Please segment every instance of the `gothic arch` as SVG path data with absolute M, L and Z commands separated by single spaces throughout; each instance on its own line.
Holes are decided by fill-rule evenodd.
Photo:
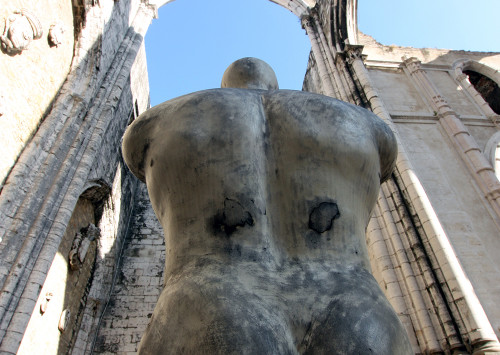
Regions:
M 494 169 L 496 176 L 500 181 L 500 131 L 492 135 L 492 136 L 487 142 L 484 150 L 484 154 Z
M 289 10 L 297 16 L 300 17 L 307 13 L 308 9 L 313 8 L 316 4 L 316 0 L 268 0 L 275 3 Z M 156 5 L 158 8 L 176 0 L 150 0 L 149 3 Z
M 466 89 L 483 111 L 494 123 L 497 123 L 498 117 L 489 104 L 470 82 L 466 73 L 464 72 L 469 70 L 480 74 L 491 80 L 499 86 L 500 86 L 500 74 L 494 69 L 484 64 L 474 60 L 466 59 L 460 59 L 453 64 L 451 73 L 454 78 L 459 82 L 462 87 Z
M 330 19 L 334 19 L 331 24 L 332 40 L 340 49 L 343 49 L 344 44 L 357 44 L 358 40 L 357 37 L 358 30 L 357 23 L 357 4 L 358 0 L 339 0 L 341 1 L 336 1 L 329 5 L 332 9 L 331 15 Z M 289 10 L 299 18 L 309 16 L 311 11 L 319 5 L 317 0 L 268 0 Z M 149 0 L 149 4 L 154 5 L 158 8 L 176 0 Z
M 500 85 L 500 74 L 494 69 L 484 64 L 474 60 L 466 59 L 461 59 L 456 61 L 453 65 L 453 71 L 456 77 L 457 77 L 462 73 L 467 70 L 472 70 L 481 74 L 489 78 L 499 85 Z
M 103 210 L 103 206 L 111 192 L 111 186 L 103 179 L 94 179 L 96 180 L 91 180 L 86 183 L 83 189 L 83 192 L 80 196 L 80 198 L 84 198 L 90 201 L 94 207 L 95 222 L 98 223 L 102 215 Z

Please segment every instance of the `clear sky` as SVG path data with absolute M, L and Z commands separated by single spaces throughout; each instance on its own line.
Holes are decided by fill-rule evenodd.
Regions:
M 257 57 L 269 63 L 275 71 L 281 88 L 300 90 L 307 65 L 310 48 L 309 40 L 297 17 L 287 10 L 267 0 L 176 0 L 159 9 L 159 18 L 153 21 L 146 36 L 146 46 L 152 106 L 177 96 L 200 90 L 219 87 L 222 75 L 226 67 L 236 59 L 249 56 Z M 500 0 L 421 0 L 417 1 L 389 0 L 358 0 L 358 24 L 361 31 L 372 36 L 381 43 L 405 46 L 500 52 L 500 18 Z

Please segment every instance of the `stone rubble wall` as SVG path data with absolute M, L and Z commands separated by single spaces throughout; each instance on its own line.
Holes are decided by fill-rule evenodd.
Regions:
M 138 187 L 134 205 L 133 220 L 121 256 L 118 276 L 115 281 L 110 301 L 103 316 L 94 352 L 100 354 L 136 354 L 138 345 L 151 316 L 163 286 L 163 270 L 165 262 L 165 248 L 163 230 L 152 209 L 145 183 L 141 183 Z

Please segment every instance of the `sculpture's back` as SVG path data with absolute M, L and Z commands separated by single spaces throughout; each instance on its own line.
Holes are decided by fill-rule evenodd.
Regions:
M 253 81 L 239 74 L 268 72 L 265 63 L 254 59 L 244 59 L 233 64 L 229 74 L 240 71 L 236 76 L 238 89 L 219 89 L 203 91 L 172 100 L 150 110 L 132 124 L 125 135 L 123 149 L 125 159 L 132 171 L 147 183 L 152 204 L 165 231 L 167 255 L 165 286 L 140 347 L 141 353 L 355 353 L 402 354 L 411 352 L 407 338 L 399 321 L 370 273 L 364 235 L 370 212 L 377 198 L 379 183 L 390 174 L 396 153 L 395 139 L 391 132 L 373 113 L 321 95 L 276 89 L 271 78 L 264 86 L 252 84 L 253 89 L 245 89 L 241 79 Z

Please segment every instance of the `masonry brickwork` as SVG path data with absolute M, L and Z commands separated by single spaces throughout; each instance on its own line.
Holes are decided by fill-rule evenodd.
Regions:
M 142 335 L 145 330 L 162 289 L 163 281 L 163 270 L 165 262 L 165 244 L 162 229 L 151 206 L 145 183 L 138 187 L 136 194 L 132 221 L 128 236 L 122 251 L 119 271 L 114 282 L 111 301 L 103 315 L 95 348 L 95 353 L 110 354 L 135 354 Z

